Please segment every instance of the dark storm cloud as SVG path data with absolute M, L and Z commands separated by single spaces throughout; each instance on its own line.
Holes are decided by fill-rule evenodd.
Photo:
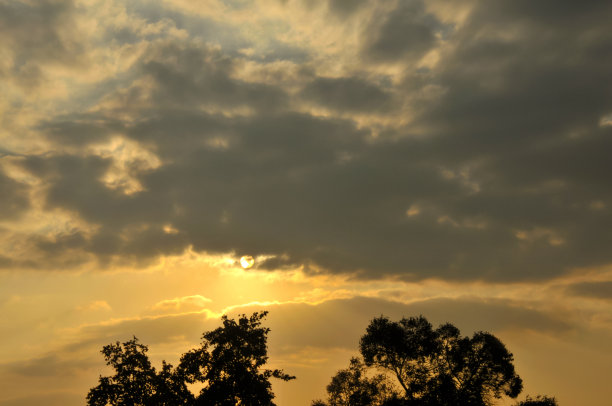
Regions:
M 340 17 L 345 17 L 350 15 L 361 8 L 365 4 L 367 3 L 367 0 L 328 0 L 328 6 L 329 10 L 335 14 Z
M 612 281 L 602 281 L 600 282 L 586 282 L 570 285 L 567 289 L 568 292 L 573 295 L 580 296 L 588 298 L 603 299 L 612 300 Z
M 123 125 L 119 120 L 106 117 L 100 117 L 95 115 L 78 113 L 55 117 L 51 120 L 45 120 L 38 124 L 37 129 L 44 133 L 46 136 L 62 145 L 70 145 L 83 146 L 104 140 L 111 134 L 122 129 Z
M 24 167 L 37 176 L 42 177 L 51 187 L 45 201 L 48 207 L 61 207 L 78 212 L 86 221 L 101 227 L 93 237 L 87 237 L 79 231 L 55 236 L 51 238 L 40 236 L 30 238 L 30 242 L 47 257 L 55 255 L 61 262 L 51 261 L 46 266 L 77 266 L 87 259 L 80 256 L 69 256 L 65 258 L 57 254 L 80 249 L 95 253 L 103 264 L 108 262 L 113 255 L 124 254 L 126 260 L 139 259 L 146 261 L 149 257 L 168 252 L 180 253 L 188 243 L 182 236 L 165 233 L 162 228 L 167 219 L 162 213 L 171 212 L 171 206 L 165 206 L 160 199 L 156 205 L 147 204 L 150 195 L 132 197 L 108 188 L 102 183 L 101 179 L 111 165 L 109 160 L 96 157 L 78 158 L 71 156 L 62 155 L 51 158 L 30 158 L 23 163 Z
M 610 242 L 610 179 L 606 174 L 611 170 L 605 151 L 612 147 L 609 127 L 599 128 L 600 118 L 612 109 L 611 74 L 612 62 L 609 51 L 612 38 L 604 23 L 612 16 L 610 5 L 605 2 L 590 2 L 584 6 L 569 2 L 547 3 L 550 13 L 543 13 L 541 3 L 523 2 L 500 2 L 492 6 L 476 8 L 462 29 L 457 31 L 450 40 L 453 44 L 435 76 L 435 84 L 444 88 L 447 92 L 435 102 L 428 105 L 418 120 L 420 124 L 430 128 L 431 140 L 425 144 L 428 157 L 449 167 L 468 168 L 470 175 L 480 186 L 479 193 L 445 202 L 438 202 L 455 218 L 478 215 L 503 229 L 551 229 L 566 241 L 559 251 L 543 242 L 516 248 L 519 256 L 525 255 L 525 262 L 542 275 L 553 273 L 566 264 L 585 266 L 610 262 L 606 247 Z M 496 252 L 497 259 L 507 261 L 502 252 Z M 593 209 L 599 201 L 601 210 Z
M 302 91 L 301 96 L 307 100 L 329 108 L 341 111 L 364 112 L 388 112 L 396 107 L 393 103 L 391 94 L 378 86 L 356 77 L 347 77 L 345 78 L 318 78 L 307 84 Z
M 0 169 L 0 220 L 5 219 L 15 219 L 29 208 L 30 204 L 28 194 L 28 186 L 16 181 L 8 176 Z
M 4 43 L 9 42 L 15 45 L 18 51 L 26 53 L 17 58 L 17 63 L 24 63 L 28 56 L 34 56 L 38 59 L 54 59 L 70 53 L 71 44 L 60 34 L 61 24 L 67 22 L 65 19 L 70 16 L 73 6 L 72 1 L 68 0 L 62 1 L 55 1 L 22 2 L 3 1 L 0 5 L 0 26 Z
M 256 54 L 253 55 L 249 58 L 263 62 L 286 61 L 291 61 L 297 63 L 304 63 L 309 61 L 311 55 L 309 51 L 299 46 L 295 46 L 278 40 L 272 40 Z
M 109 89 L 104 100 L 116 103 L 113 111 L 69 114 L 42 122 L 37 129 L 59 143 L 83 148 L 119 132 L 158 156 L 162 165 L 146 171 L 137 164 L 125 164 L 126 173 L 141 183 L 143 190 L 127 196 L 119 189 L 111 190 L 100 180 L 112 165 L 112 159 L 81 155 L 51 155 L 25 160 L 24 167 L 45 181 L 47 208 L 65 207 L 100 228 L 91 238 L 76 234 L 35 243 L 46 254 L 65 248 L 95 254 L 103 264 L 118 256 L 145 263 L 159 255 L 178 253 L 190 246 L 199 251 L 278 255 L 259 267 L 270 268 L 302 264 L 320 266 L 331 272 L 361 271 L 361 277 L 374 278 L 391 274 L 413 279 L 429 278 L 513 280 L 550 278 L 573 268 L 611 263 L 612 225 L 611 165 L 607 155 L 612 148 L 612 127 L 600 127 L 600 118 L 612 111 L 612 47 L 612 34 L 607 27 L 612 7 L 604 2 L 546 4 L 555 12 L 545 13 L 540 3 L 511 1 L 476 6 L 461 27 L 440 37 L 438 24 L 420 2 L 398 2 L 397 8 L 375 22 L 364 49 L 377 59 L 415 58 L 444 41 L 438 64 L 415 72 L 408 61 L 403 82 L 392 89 L 356 76 L 302 78 L 298 89 L 236 78 L 242 63 L 222 50 L 188 40 L 155 40 L 127 76 L 148 79 L 127 89 Z M 371 129 L 333 116 L 337 113 L 396 114 L 403 105 L 411 105 L 414 121 L 404 128 L 378 126 L 378 138 L 371 137 Z M 293 110 L 300 104 L 294 97 L 329 108 L 334 113 L 324 118 Z M 129 112 L 129 121 L 114 117 L 115 112 Z M 247 109 L 247 114 L 235 115 L 233 109 Z
M 267 110 L 281 107 L 288 102 L 285 93 L 282 89 L 264 84 L 246 82 L 229 77 L 234 69 L 234 61 L 228 56 L 217 50 L 192 44 L 187 46 L 174 43 L 168 43 L 154 49 L 142 67 L 143 74 L 151 76 L 157 85 L 153 99 L 161 105 L 174 105 L 179 104 L 183 109 L 185 105 L 197 107 L 203 105 L 211 105 L 225 107 L 239 107 L 248 106 L 253 108 Z
M 11 64 L 7 66 L 9 70 L 4 72 L 0 71 L 0 77 L 4 75 L 16 79 L 20 84 L 28 86 L 35 85 L 41 78 L 41 64 L 48 64 L 73 65 L 82 62 L 83 45 L 75 34 L 74 21 L 74 6 L 72 0 L 44 0 L 40 1 L 0 1 L 0 51 L 3 47 Z
M 365 58 L 380 62 L 392 62 L 407 58 L 413 60 L 417 60 L 434 47 L 438 41 L 437 34 L 442 32 L 443 26 L 434 15 L 426 12 L 424 2 L 420 0 L 397 1 L 396 7 L 389 11 L 385 10 L 373 14 L 369 25 L 364 32 L 364 45 L 362 52 Z

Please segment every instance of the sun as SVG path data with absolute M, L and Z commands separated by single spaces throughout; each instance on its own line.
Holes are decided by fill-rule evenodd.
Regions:
M 252 267 L 254 265 L 255 261 L 253 257 L 249 255 L 245 255 L 247 256 L 242 256 L 240 259 L 240 264 L 244 270 Z

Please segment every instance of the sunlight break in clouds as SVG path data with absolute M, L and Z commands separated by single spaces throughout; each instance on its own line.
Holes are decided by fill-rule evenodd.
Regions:
M 395 318 L 423 314 L 435 323 L 450 321 L 465 331 L 491 330 L 507 344 L 526 383 L 526 393 L 555 395 L 562 405 L 604 405 L 612 395 L 605 379 L 611 373 L 612 191 L 609 153 L 612 149 L 611 30 L 611 2 L 501 0 L 493 4 L 468 0 L 262 0 L 158 1 L 78 0 L 0 0 L 0 224 L 0 405 L 81 405 L 104 365 L 98 353 L 102 345 L 136 336 L 150 346 L 153 361 L 171 360 L 198 343 L 201 333 L 218 325 L 220 315 L 269 309 L 271 359 L 298 379 L 275 389 L 278 405 L 299 405 L 321 396 L 335 371 L 347 365 L 369 320 L 383 313 Z
M 239 262 L 243 269 L 247 269 L 252 267 L 254 265 L 255 261 L 253 257 L 251 256 L 242 256 Z

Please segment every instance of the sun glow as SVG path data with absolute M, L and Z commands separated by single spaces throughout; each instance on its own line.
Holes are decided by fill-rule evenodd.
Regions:
M 243 269 L 248 269 L 252 267 L 254 265 L 255 261 L 253 257 L 249 255 L 245 256 L 242 256 L 240 259 L 240 265 L 241 265 Z

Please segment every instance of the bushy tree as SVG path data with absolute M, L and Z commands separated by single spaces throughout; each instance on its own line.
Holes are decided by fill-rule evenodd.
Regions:
M 87 396 L 87 405 L 92 406 L 171 406 L 189 405 L 226 406 L 232 405 L 257 406 L 272 406 L 274 395 L 271 389 L 270 378 L 277 378 L 287 381 L 295 378 L 278 369 L 272 370 L 263 368 L 267 361 L 267 336 L 269 329 L 261 326 L 267 312 L 255 313 L 249 317 L 241 315 L 237 321 L 223 315 L 222 320 L 223 326 L 203 334 L 203 340 L 201 346 L 184 354 L 177 369 L 164 361 L 158 373 L 152 365 L 147 355 L 148 347 L 139 343 L 136 337 L 122 344 L 118 342 L 103 347 L 102 352 L 108 365 L 115 369 L 115 375 L 99 378 L 99 384 L 90 390 Z M 199 383 L 203 386 L 197 397 L 189 391 L 187 384 Z
M 477 332 L 471 337 L 461 337 L 458 329 L 450 324 L 445 324 L 434 330 L 431 324 L 422 316 L 401 319 L 398 323 L 381 316 L 372 320 L 360 342 L 360 350 L 366 365 L 380 368 L 387 371 L 396 377 L 404 392 L 403 404 L 484 406 L 492 404 L 493 400 L 505 395 L 515 398 L 522 389 L 522 381 L 515 371 L 513 364 L 513 358 L 499 339 L 489 333 Z
M 338 371 L 327 387 L 328 398 L 327 402 L 319 401 L 312 402 L 314 406 L 318 405 L 339 406 L 381 406 L 388 400 L 394 398 L 396 395 L 392 385 L 384 374 L 375 374 L 371 377 L 367 375 L 366 367 L 361 359 L 353 357 L 348 368 Z
M 106 364 L 114 368 L 115 372 L 113 376 L 104 377 L 100 376 L 98 385 L 90 390 L 87 396 L 87 405 L 92 406 L 134 406 L 139 405 L 156 406 L 187 405 L 192 397 L 184 382 L 177 378 L 176 372 L 171 365 L 164 362 L 161 370 L 158 374 L 147 356 L 148 347 L 139 343 L 138 338 L 134 338 L 122 344 L 118 342 L 104 346 L 101 352 L 106 360 Z
M 188 383 L 200 383 L 204 385 L 194 404 L 201 405 L 273 405 L 270 378 L 276 378 L 287 381 L 295 378 L 278 369 L 272 370 L 262 368 L 268 360 L 266 340 L 269 329 L 261 326 L 261 321 L 268 313 L 263 312 L 247 317 L 243 315 L 236 321 L 223 316 L 223 326 L 204 334 L 201 346 L 183 355 L 179 368 Z

